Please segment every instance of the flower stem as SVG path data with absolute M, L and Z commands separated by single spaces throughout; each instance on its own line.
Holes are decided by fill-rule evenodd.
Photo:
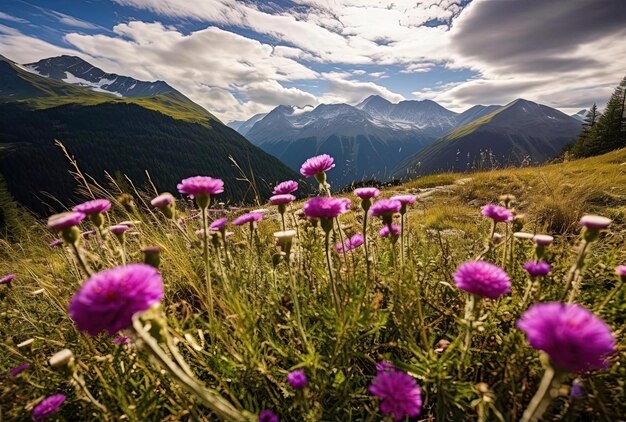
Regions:
M 80 249 L 76 242 L 71 242 L 70 245 L 78 262 L 80 266 L 87 275 L 89 276 L 93 275 L 93 271 L 90 267 Z
M 326 258 L 329 275 L 330 282 L 331 286 L 331 290 L 335 307 L 338 314 L 340 313 L 340 305 L 339 298 L 334 278 L 333 273 L 331 261 L 331 256 L 330 252 L 329 243 L 330 230 L 325 230 L 325 248 Z
M 575 263 L 571 266 L 566 276 L 564 289 L 561 301 L 565 300 L 569 293 L 568 303 L 572 303 L 576 296 L 580 287 L 581 275 L 581 271 L 584 265 L 584 261 L 589 243 L 588 241 L 583 238 L 581 242 Z
M 465 316 L 464 318 L 467 325 L 461 360 L 461 365 L 463 365 L 466 357 L 470 350 L 473 331 L 473 326 L 475 319 L 475 312 L 477 301 L 477 297 L 473 294 L 469 293 L 468 296 L 465 309 Z
M 197 380 L 187 374 L 179 367 L 174 362 L 163 350 L 155 339 L 150 335 L 142 324 L 137 313 L 133 318 L 133 328 L 135 333 L 143 340 L 143 344 L 151 354 L 159 363 L 182 387 L 195 396 L 215 413 L 221 420 L 250 420 L 255 419 L 247 412 L 238 410 L 218 393 L 201 385 Z
M 401 266 L 404 267 L 404 256 L 405 252 L 404 241 L 404 234 L 405 218 L 405 214 L 401 214 L 401 231 L 400 235 L 401 247 Z
M 290 286 L 292 293 L 295 313 L 296 315 L 296 323 L 301 334 L 303 343 L 307 350 L 310 351 L 310 346 L 308 342 L 302 319 L 302 315 L 299 300 L 297 294 L 297 289 L 291 266 L 289 259 L 287 259 L 287 263 L 289 278 Z
M 546 369 L 537 391 L 524 412 L 520 422 L 533 422 L 539 420 L 552 402 L 553 396 L 552 391 L 558 389 L 560 386 L 560 377 L 552 366 L 548 365 Z
M 209 311 L 209 321 L 211 322 L 214 316 L 213 294 L 209 260 L 208 247 L 209 249 L 208 240 L 208 231 L 207 218 L 206 207 L 201 207 L 201 213 L 203 224 L 203 255 L 205 270 L 205 274 L 207 286 L 207 295 Z

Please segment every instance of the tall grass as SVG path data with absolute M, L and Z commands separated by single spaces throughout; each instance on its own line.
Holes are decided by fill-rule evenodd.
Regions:
M 497 300 L 483 300 L 470 349 L 463 353 L 465 293 L 456 288 L 451 276 L 459 265 L 482 253 L 491 223 L 480 215 L 480 207 L 507 192 L 518 196 L 517 212 L 527 214 L 519 230 L 552 233 L 557 239 L 544 258 L 553 265 L 535 300 L 543 302 L 562 299 L 564 277 L 574 260 L 578 218 L 585 212 L 600 212 L 614 219 L 614 225 L 591 248 L 577 301 L 604 319 L 618 338 L 618 351 L 608 369 L 579 377 L 587 394 L 578 400 L 568 396 L 573 376 L 568 377 L 545 416 L 546 420 L 617 420 L 626 413 L 624 336 L 626 292 L 612 271 L 626 259 L 625 234 L 626 151 L 620 151 L 604 157 L 543 167 L 472 174 L 470 180 L 427 196 L 407 213 L 404 266 L 397 260 L 399 245 L 377 236 L 382 223 L 371 219 L 368 234 L 373 273 L 369 277 L 362 247 L 344 254 L 332 253 L 332 264 L 344 310 L 337 312 L 332 300 L 321 229 L 303 216 L 297 203 L 286 214 L 287 225 L 297 231 L 290 262 L 284 259 L 272 233 L 281 230 L 281 218 L 271 205 L 250 244 L 247 226 L 231 228 L 226 251 L 221 244 L 210 249 L 210 263 L 215 318 L 209 318 L 201 237 L 194 232 L 203 225 L 192 202 L 180 201 L 176 225 L 148 206 L 152 193 L 131 192 L 136 211 L 112 189 L 90 185 L 93 195 L 110 199 L 115 207 L 107 215 L 107 225 L 131 221 L 133 229 L 125 235 L 124 248 L 126 262 L 143 262 L 142 246 L 161 247 L 160 268 L 166 290 L 160 312 L 167 317 L 167 332 L 197 381 L 252 419 L 263 409 L 270 409 L 283 420 L 382 420 L 377 399 L 368 392 L 377 361 L 386 360 L 415 378 L 422 388 L 423 407 L 418 420 L 518 421 L 537 388 L 544 370 L 538 355 L 514 324 L 526 307 L 521 302 L 528 280 L 520 265 L 533 257 L 532 243 L 511 237 L 513 226 L 508 228 L 509 253 L 503 259 L 502 246 L 489 249 L 483 258 L 505 267 L 512 280 L 512 293 Z M 46 245 L 54 236 L 34 224 L 15 241 L 0 240 L 0 275 L 11 272 L 18 274 L 11 287 L 0 286 L 2 352 L 0 366 L 4 372 L 26 361 L 32 365 L 17 377 L 3 376 L 0 392 L 1 414 L 5 420 L 29 420 L 31 410 L 43 397 L 60 391 L 69 397 L 52 420 L 214 420 L 218 416 L 152 359 L 145 341 L 131 334 L 130 344 L 117 344 L 106 334 L 91 338 L 79 332 L 66 313 L 70 298 L 86 278 L 68 246 L 51 249 Z M 122 264 L 121 245 L 114 235 L 84 237 L 82 247 L 95 272 Z M 51 355 L 66 347 L 73 351 L 84 386 L 46 364 Z M 351 213 L 341 217 L 331 236 L 333 243 L 361 231 L 362 212 L 354 199 Z M 413 182 L 383 193 L 416 192 L 467 177 L 447 174 Z M 304 390 L 295 390 L 287 383 L 287 372 L 303 368 L 310 382 Z M 243 211 L 212 208 L 208 218 L 235 217 Z

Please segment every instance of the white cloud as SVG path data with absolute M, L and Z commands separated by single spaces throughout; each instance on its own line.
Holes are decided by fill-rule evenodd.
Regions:
M 12 22 L 25 24 L 30 22 L 28 20 L 11 15 L 4 12 L 0 11 L 0 20 L 3 20 Z

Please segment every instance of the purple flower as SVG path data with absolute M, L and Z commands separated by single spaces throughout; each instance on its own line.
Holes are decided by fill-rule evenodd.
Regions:
M 130 342 L 130 337 L 126 336 L 118 336 L 113 339 L 113 342 L 118 345 L 122 345 L 129 344 Z
M 379 196 L 380 194 L 380 190 L 376 188 L 372 187 L 365 187 L 361 188 L 358 188 L 354 190 L 354 194 L 358 197 L 362 199 L 371 199 Z
M 49 249 L 53 249 L 63 244 L 63 241 L 60 239 L 56 239 L 48 244 L 48 246 L 51 248 Z
M 232 221 L 232 225 L 239 226 L 247 223 L 251 223 L 261 221 L 263 218 L 263 214 L 255 212 L 251 212 L 242 215 Z
M 392 224 L 391 227 L 391 232 L 392 236 L 396 237 L 400 235 L 401 229 L 397 224 Z M 388 225 L 384 225 L 382 229 L 381 229 L 379 233 L 381 237 L 388 237 L 390 233 L 390 230 Z
M 294 192 L 298 189 L 298 184 L 297 182 L 292 180 L 288 180 L 280 183 L 276 185 L 273 191 L 273 194 L 277 195 L 288 194 Z
M 151 205 L 156 208 L 160 208 L 165 207 L 173 203 L 175 200 L 174 196 L 170 193 L 166 192 L 159 195 L 153 199 L 151 201 Z
M 270 201 L 272 205 L 276 205 L 285 204 L 293 202 L 296 198 L 294 195 L 288 194 L 278 194 L 270 197 Z
M 395 371 L 395 367 L 391 362 L 385 361 L 381 361 L 376 364 L 376 368 L 377 372 L 386 372 Z
M 400 201 L 392 199 L 381 199 L 373 204 L 369 211 L 370 215 L 374 216 L 383 217 L 392 217 L 396 213 L 400 212 L 402 205 Z
M 608 228 L 612 221 L 611 219 L 605 217 L 594 215 L 584 215 L 581 219 L 579 224 L 589 229 L 594 230 L 599 230 Z
M 193 198 L 199 195 L 206 196 L 218 194 L 224 192 L 224 184 L 223 180 L 205 176 L 194 176 L 182 180 L 177 186 L 178 191 L 183 194 L 186 194 Z
M 347 252 L 352 250 L 364 244 L 364 239 L 362 234 L 354 234 L 353 236 L 345 240 L 344 245 L 340 242 L 336 244 L 336 248 L 338 252 L 342 251 Z
M 15 274 L 9 274 L 1 278 L 0 279 L 0 284 L 7 284 L 11 282 L 15 277 Z
M 56 214 L 48 218 L 47 228 L 54 231 L 61 231 L 76 226 L 81 223 L 84 218 L 85 218 L 85 214 L 78 212 L 63 212 L 65 213 Z
M 558 302 L 536 304 L 529 308 L 517 322 L 518 328 L 526 333 L 529 344 L 534 348 L 545 352 L 557 368 L 575 373 L 581 373 L 592 370 L 608 367 L 607 357 L 615 352 L 615 340 L 608 325 L 585 308 L 576 304 L 565 304 Z
M 44 419 L 48 417 L 57 412 L 66 399 L 66 396 L 62 394 L 56 394 L 43 399 L 32 411 L 32 417 L 35 421 L 39 421 Z
M 350 201 L 345 198 L 321 197 L 314 197 L 305 203 L 303 209 L 306 216 L 310 218 L 325 218 L 330 219 L 335 218 L 349 210 L 350 206 Z
M 319 173 L 325 172 L 335 167 L 334 160 L 332 157 L 326 154 L 323 154 L 318 156 L 312 157 L 308 159 L 303 163 L 301 167 L 300 172 L 303 176 L 308 177 L 314 176 Z
M 291 387 L 296 390 L 303 389 L 308 384 L 308 380 L 304 370 L 303 369 L 299 369 L 288 373 L 287 380 Z
M 397 196 L 392 196 L 390 199 L 399 201 L 402 205 L 411 205 L 415 203 L 416 201 L 416 196 L 414 195 L 395 195 Z
M 619 266 L 615 268 L 615 272 L 619 277 L 624 278 L 626 277 L 626 265 L 619 265 Z
M 570 396 L 575 399 L 579 399 L 584 397 L 585 395 L 585 390 L 581 382 L 577 379 L 575 379 L 572 384 L 570 392 Z
M 214 221 L 210 224 L 209 228 L 214 231 L 218 231 L 222 229 L 226 226 L 228 221 L 227 218 L 221 218 Z
M 279 420 L 278 416 L 274 414 L 271 410 L 267 409 L 265 409 L 259 413 L 258 422 L 279 422 Z
M 389 414 L 396 420 L 401 420 L 407 416 L 414 417 L 420 414 L 422 402 L 421 395 L 421 389 L 413 377 L 401 371 L 395 370 L 393 371 L 381 371 L 377 373 L 369 388 L 370 393 L 380 398 L 380 411 L 384 414 Z
M 116 235 L 119 235 L 117 236 L 124 234 L 128 229 L 129 231 L 130 227 L 126 225 L 120 224 L 118 225 L 114 225 L 109 227 L 109 230 Z
M 460 289 L 481 297 L 485 297 L 495 299 L 502 295 L 510 292 L 510 281 L 509 277 L 505 271 L 499 267 L 486 261 L 471 261 L 461 264 L 453 275 L 456 285 Z
M 72 297 L 69 307 L 69 315 L 76 324 L 79 330 L 84 331 L 93 336 L 103 331 L 107 332 L 112 336 L 117 332 L 130 326 L 132 322 L 132 317 L 135 313 L 144 311 L 163 298 L 163 285 L 160 275 L 154 267 L 144 264 L 131 264 L 110 269 L 97 273 L 90 277 Z
M 539 261 L 529 261 L 524 264 L 523 263 L 523 267 L 529 274 L 532 277 L 546 276 L 551 270 L 551 265 L 541 260 Z
M 9 375 L 13 377 L 15 377 L 22 372 L 30 367 L 30 364 L 28 363 L 22 363 L 22 364 L 9 370 Z
M 482 215 L 486 217 L 490 218 L 496 222 L 510 222 L 513 220 L 513 216 L 512 212 L 508 209 L 504 207 L 497 205 L 489 204 L 482 207 Z
M 103 199 L 95 199 L 83 203 L 72 208 L 72 211 L 82 213 L 86 215 L 98 214 L 106 212 L 110 209 L 111 205 L 110 201 Z

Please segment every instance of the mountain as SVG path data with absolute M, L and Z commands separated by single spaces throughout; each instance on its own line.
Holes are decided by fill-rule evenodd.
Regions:
M 416 152 L 434 140 L 415 125 L 398 123 L 374 117 L 365 110 L 346 104 L 323 104 L 313 108 L 309 107 L 301 108 L 286 106 L 278 106 L 255 124 L 245 135 L 255 145 L 278 158 L 291 168 L 297 171 L 305 160 L 314 155 L 326 153 L 334 157 L 340 171 L 328 172 L 329 182 L 335 187 L 342 187 L 352 182 L 370 179 L 384 180 L 388 178 L 390 171 L 405 157 Z
M 231 156 L 248 175 L 253 175 L 261 197 L 268 197 L 271 193 L 271 186 L 278 181 L 299 177 L 278 160 L 254 146 L 238 133 L 224 125 L 198 105 L 181 100 L 177 102 L 172 94 L 167 92 L 148 97 L 123 98 L 39 75 L 5 58 L 0 56 L 0 178 L 4 178 L 9 191 L 15 199 L 37 212 L 57 211 L 81 199 L 75 192 L 76 183 L 69 174 L 70 166 L 60 149 L 53 144 L 55 139 L 61 140 L 83 171 L 100 183 L 108 184 L 105 171 L 124 185 L 128 184 L 121 175 L 126 173 L 134 183 L 145 184 L 147 170 L 157 190 L 175 192 L 176 185 L 182 178 L 205 173 L 225 180 L 225 192 L 219 198 L 235 201 L 250 201 L 254 199 L 250 188 L 230 161 Z
M 457 113 L 450 111 L 431 100 L 415 101 L 402 101 L 396 104 L 392 103 L 377 95 L 372 95 L 356 106 L 356 108 L 367 112 L 374 118 L 380 119 L 413 129 L 419 129 L 424 135 L 435 138 L 443 135 L 453 129 L 457 124 L 456 118 Z
M 580 122 L 584 122 L 586 116 L 588 112 L 588 110 L 587 109 L 583 109 L 574 114 L 570 115 L 570 117 L 574 118 L 580 121 Z
M 463 126 L 469 123 L 493 112 L 502 107 L 503 106 L 497 105 L 492 105 L 486 106 L 480 105 L 476 105 L 461 113 L 456 116 L 456 123 L 455 128 Z
M 137 80 L 133 78 L 112 73 L 107 73 L 76 56 L 61 55 L 63 56 L 47 58 L 34 63 L 25 64 L 24 67 L 40 75 L 57 80 L 86 87 L 97 92 L 110 93 L 119 97 L 133 98 L 138 97 L 147 97 L 162 94 L 171 94 L 184 97 L 181 93 L 177 91 L 165 82 L 161 81 L 149 82 Z
M 226 125 L 237 131 L 241 134 L 245 136 L 253 126 L 267 115 L 267 113 L 259 113 L 244 121 L 231 121 Z
M 579 121 L 555 109 L 522 99 L 518 99 L 456 129 L 404 161 L 393 172 L 393 177 L 410 178 L 418 175 L 450 171 L 464 171 L 513 165 L 532 164 L 544 162 L 558 155 L 564 146 L 572 142 L 580 131 L 581 125 Z

